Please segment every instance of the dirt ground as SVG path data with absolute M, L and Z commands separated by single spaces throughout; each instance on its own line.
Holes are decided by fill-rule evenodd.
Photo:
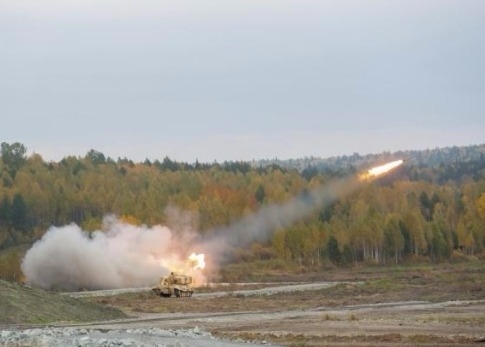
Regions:
M 160 298 L 149 292 L 133 293 L 112 296 L 83 298 L 85 300 L 119 308 L 134 318 L 129 320 L 91 325 L 96 328 L 112 329 L 140 327 L 153 327 L 165 329 L 187 329 L 199 327 L 219 337 L 288 346 L 454 346 L 485 343 L 485 262 L 478 261 L 470 263 L 390 267 L 373 267 L 342 269 L 330 269 L 324 272 L 281 276 L 281 280 L 298 282 L 300 289 L 295 291 L 279 291 L 277 285 L 271 283 L 269 292 L 261 292 L 261 284 L 253 292 L 232 286 L 230 290 L 218 288 L 203 288 L 203 294 L 189 298 Z M 332 282 L 320 287 L 314 284 Z M 305 281 L 310 284 L 305 287 L 300 284 Z

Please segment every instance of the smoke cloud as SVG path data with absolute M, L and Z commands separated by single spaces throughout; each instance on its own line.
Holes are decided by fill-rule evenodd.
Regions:
M 136 226 L 124 223 L 112 215 L 104 218 L 102 230 L 88 233 L 75 224 L 59 227 L 51 227 L 46 233 L 26 254 L 22 263 L 22 270 L 28 283 L 47 289 L 66 290 L 122 288 L 150 286 L 157 282 L 158 278 L 174 270 L 180 271 L 193 272 L 186 260 L 188 255 L 184 246 L 193 235 L 189 230 L 177 234 L 167 227 L 157 226 L 149 228 L 145 226 Z

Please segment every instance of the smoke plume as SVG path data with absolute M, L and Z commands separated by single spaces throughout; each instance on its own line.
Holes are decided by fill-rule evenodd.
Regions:
M 233 224 L 227 227 L 223 227 L 209 232 L 205 239 L 198 240 L 197 251 L 203 252 L 207 252 L 215 263 L 223 263 L 229 260 L 233 257 L 233 251 L 235 247 L 245 247 L 254 242 L 263 242 L 268 241 L 276 230 L 280 230 L 310 215 L 320 208 L 326 207 L 336 200 L 344 197 L 349 194 L 362 184 L 362 181 L 353 176 L 330 182 L 313 191 L 307 192 L 300 195 L 283 204 L 271 204 L 263 207 L 255 213 L 245 217 Z
M 396 160 L 360 173 L 331 181 L 312 191 L 304 193 L 283 204 L 273 204 L 265 206 L 255 213 L 245 217 L 228 227 L 220 228 L 208 234 L 204 240 L 200 240 L 201 251 L 210 253 L 215 263 L 221 263 L 232 258 L 234 247 L 245 247 L 256 241 L 263 242 L 269 240 L 275 231 L 286 227 L 312 214 L 318 209 L 326 207 L 335 201 L 345 197 L 366 183 L 371 182 L 387 174 L 404 163 L 404 160 Z
M 88 233 L 75 224 L 59 227 L 51 227 L 46 233 L 26 254 L 22 263 L 22 270 L 28 283 L 47 289 L 68 290 L 121 288 L 150 286 L 157 282 L 158 278 L 174 270 L 186 271 L 191 272 L 186 260 L 188 255 L 184 246 L 192 236 L 191 232 L 175 233 L 167 227 L 157 226 L 149 228 L 145 226 L 136 226 L 124 223 L 112 215 L 104 218 L 102 230 Z

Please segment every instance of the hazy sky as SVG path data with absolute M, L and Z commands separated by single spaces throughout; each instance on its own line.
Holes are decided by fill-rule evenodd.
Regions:
M 23 142 L 31 152 L 38 152 L 47 160 L 58 160 L 67 155 L 84 155 L 91 147 L 113 158 L 126 157 L 135 160 L 171 158 L 186 161 L 214 161 L 339 155 L 485 143 L 485 0 L 330 1 L 322 0 L 135 0 L 0 0 L 0 142 Z

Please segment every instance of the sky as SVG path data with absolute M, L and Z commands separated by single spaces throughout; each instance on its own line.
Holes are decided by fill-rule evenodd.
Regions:
M 0 0 L 0 142 L 22 142 L 33 153 L 41 154 L 44 160 L 59 160 L 68 155 L 83 156 L 92 148 L 114 159 L 127 158 L 137 161 L 162 159 L 167 156 L 174 160 L 191 162 L 332 156 L 479 144 L 485 143 L 485 1 L 475 0 L 186 0 Z

